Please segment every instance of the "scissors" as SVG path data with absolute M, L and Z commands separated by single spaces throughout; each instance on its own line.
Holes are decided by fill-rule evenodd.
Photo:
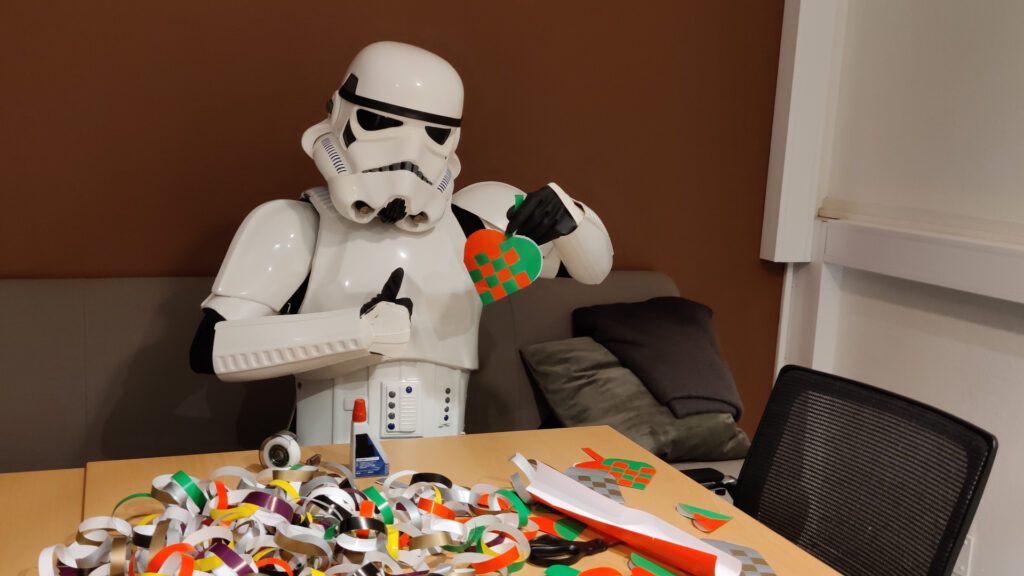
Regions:
M 571 565 L 577 562 L 580 558 L 601 552 L 607 549 L 608 545 L 605 541 L 598 539 L 587 541 L 571 541 L 547 534 L 543 534 L 530 541 L 531 548 L 528 562 L 536 566 L 547 567 L 557 564 Z

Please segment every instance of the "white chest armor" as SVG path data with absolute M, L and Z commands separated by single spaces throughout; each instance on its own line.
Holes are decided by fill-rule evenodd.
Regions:
M 410 233 L 376 221 L 361 225 L 344 218 L 333 209 L 326 189 L 314 189 L 307 194 L 320 215 L 318 236 L 307 291 L 299 313 L 321 312 L 361 306 L 380 291 L 391 272 L 399 266 L 406 272 L 398 297 L 409 297 L 413 303 L 409 343 L 402 354 L 354 371 L 351 365 L 324 368 L 297 375 L 299 404 L 298 431 L 303 444 L 348 442 L 348 422 L 355 397 L 368 398 L 370 424 L 382 437 L 429 436 L 461 432 L 467 373 L 477 367 L 478 326 L 482 305 L 463 263 L 464 235 L 450 207 L 437 225 L 426 232 Z
M 404 353 L 395 360 L 424 360 L 466 370 L 477 369 L 477 334 L 482 305 L 463 263 L 464 235 L 450 208 L 438 224 L 426 232 L 409 233 L 378 221 L 365 224 L 355 223 L 340 216 L 332 207 L 326 189 L 317 189 L 310 192 L 310 199 L 320 214 L 320 227 L 307 290 L 300 312 L 320 312 L 360 306 L 378 293 L 393 270 L 401 266 L 406 273 L 398 296 L 411 298 L 413 305 L 410 341 Z

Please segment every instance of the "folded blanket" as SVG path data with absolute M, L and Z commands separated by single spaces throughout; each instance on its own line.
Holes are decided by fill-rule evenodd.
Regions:
M 742 413 L 742 404 L 730 370 L 722 356 L 711 321 L 712 311 L 705 305 L 678 297 L 658 297 L 643 302 L 600 305 L 575 309 L 572 316 L 574 336 L 590 336 L 612 352 L 623 365 L 635 373 L 658 401 L 669 408 L 677 418 L 699 413 L 718 412 L 730 413 L 737 421 Z

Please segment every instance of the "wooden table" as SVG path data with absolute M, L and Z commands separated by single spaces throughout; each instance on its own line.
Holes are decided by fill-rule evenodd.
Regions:
M 1 562 L 5 573 L 20 576 L 37 575 L 38 556 L 41 550 L 48 546 L 59 543 L 68 543 L 74 540 L 81 519 L 85 478 L 85 469 L 70 469 L 0 474 L 0 507 L 4 518 L 0 525 L 0 542 L 4 550 Z
M 645 491 L 623 488 L 626 504 L 652 513 L 694 535 L 732 542 L 759 550 L 779 576 L 836 575 L 833 570 L 729 504 L 608 426 L 542 430 L 389 441 L 381 442 L 390 459 L 392 472 L 406 469 L 442 473 L 464 487 L 479 483 L 509 487 L 509 477 L 519 469 L 507 459 L 517 452 L 561 470 L 589 458 L 580 448 L 591 447 L 603 456 L 644 461 L 654 465 L 658 471 Z M 245 467 L 254 472 L 259 470 L 257 451 L 238 452 L 88 463 L 86 471 L 84 516 L 109 515 L 114 504 L 129 494 L 148 491 L 155 476 L 181 470 L 195 477 L 205 478 L 216 469 L 229 464 Z M 674 509 L 679 501 L 733 516 L 732 520 L 709 536 L 699 532 Z M 630 551 L 622 544 L 604 553 L 585 558 L 573 567 L 580 569 L 611 565 L 628 575 L 627 561 Z M 327 461 L 348 463 L 348 444 L 302 448 L 303 460 L 317 452 Z M 141 514 L 160 509 L 158 504 L 148 498 L 129 501 L 117 516 Z M 542 569 L 529 566 L 521 572 L 525 575 L 542 574 Z M 362 479 L 364 487 L 372 482 L 368 479 Z

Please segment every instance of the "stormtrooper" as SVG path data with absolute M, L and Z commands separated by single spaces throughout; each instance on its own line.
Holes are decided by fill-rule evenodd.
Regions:
M 515 209 L 517 188 L 496 182 L 480 183 L 452 193 L 461 166 L 455 151 L 459 142 L 464 89 L 457 71 L 439 56 L 408 44 L 380 42 L 365 47 L 352 61 L 340 89 L 327 101 L 327 118 L 305 131 L 301 144 L 327 182 L 304 193 L 300 200 L 274 200 L 258 206 L 246 217 L 233 238 L 209 296 L 202 304 L 203 316 L 191 349 L 192 368 L 227 381 L 247 381 L 295 374 L 297 390 L 296 430 L 301 444 L 347 443 L 355 399 L 366 398 L 369 425 L 382 438 L 451 435 L 462 433 L 468 376 L 477 366 L 477 330 L 483 304 L 462 260 L 467 235 L 482 227 L 527 237 L 539 245 L 543 258 L 541 278 L 567 274 L 584 283 L 600 283 L 611 268 L 613 247 L 599 216 L 552 183 L 527 195 Z

